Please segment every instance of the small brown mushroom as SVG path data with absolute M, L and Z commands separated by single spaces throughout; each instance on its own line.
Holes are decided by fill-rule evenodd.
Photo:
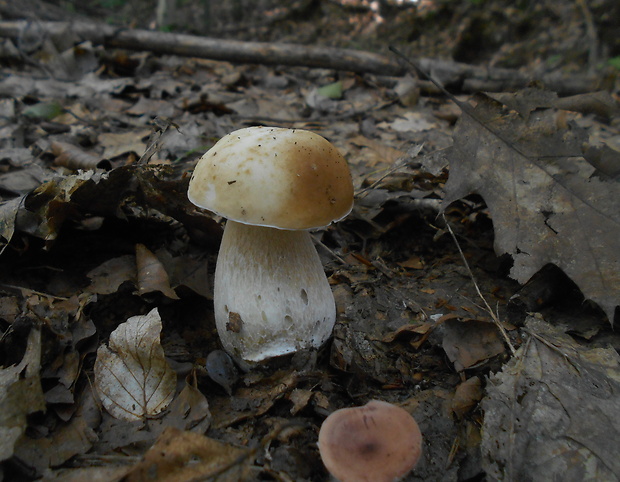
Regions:
M 372 400 L 363 406 L 337 410 L 327 417 L 321 426 L 318 443 L 321 457 L 328 471 L 341 482 L 390 482 L 405 476 L 416 464 L 421 454 L 422 435 L 414 418 L 404 408 L 382 401 Z

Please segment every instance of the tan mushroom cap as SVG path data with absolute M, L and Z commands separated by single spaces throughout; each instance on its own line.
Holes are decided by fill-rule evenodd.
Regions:
M 343 218 L 351 211 L 353 200 L 353 189 L 350 172 L 346 161 L 334 146 L 321 136 L 305 130 L 268 127 L 251 127 L 232 132 L 221 139 L 199 160 L 190 181 L 188 196 L 192 203 L 227 218 L 241 223 L 295 230 L 321 227 Z
M 416 465 L 421 453 L 422 435 L 414 418 L 404 409 L 386 402 L 374 400 L 363 406 L 337 410 L 327 417 L 320 429 L 318 442 L 321 458 L 328 471 L 341 482 L 361 482 L 365 481 L 388 482 L 404 476 Z

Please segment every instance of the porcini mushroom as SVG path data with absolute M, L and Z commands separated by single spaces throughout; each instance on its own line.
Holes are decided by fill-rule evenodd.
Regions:
M 340 482 L 390 482 L 403 477 L 414 468 L 421 454 L 422 435 L 414 418 L 405 409 L 386 402 L 374 400 L 363 406 L 337 410 L 327 417 L 320 428 L 318 443 L 322 461 L 329 472 Z
M 351 211 L 353 200 L 353 187 L 347 163 L 335 147 L 323 137 L 305 130 L 264 127 L 251 127 L 232 132 L 221 139 L 199 160 L 190 181 L 188 196 L 192 203 L 227 218 L 216 267 L 214 286 L 214 305 L 216 325 L 223 346 L 231 355 L 253 362 L 322 345 L 330 335 L 335 322 L 335 302 L 321 263 L 308 230 L 325 226 L 346 216 Z

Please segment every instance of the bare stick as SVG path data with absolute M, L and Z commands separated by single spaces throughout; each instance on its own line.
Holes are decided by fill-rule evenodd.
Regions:
M 80 41 L 88 41 L 109 48 L 116 48 L 182 56 L 203 58 L 240 63 L 299 66 L 330 69 L 387 76 L 403 76 L 408 70 L 394 58 L 376 53 L 350 49 L 282 43 L 250 42 L 117 27 L 105 24 L 81 21 L 67 22 L 50 22 L 4 21 L 0 23 L 0 36 L 19 40 L 26 31 L 29 36 L 56 37 L 71 33 Z M 440 59 L 421 58 L 416 61 L 422 70 L 433 74 L 435 78 L 448 87 L 457 86 L 459 90 L 465 92 L 514 90 L 525 87 L 533 80 L 542 80 L 549 89 L 563 95 L 569 95 L 597 90 L 601 81 L 600 76 L 589 75 L 553 73 L 536 79 L 529 74 L 513 69 L 499 68 L 488 68 Z

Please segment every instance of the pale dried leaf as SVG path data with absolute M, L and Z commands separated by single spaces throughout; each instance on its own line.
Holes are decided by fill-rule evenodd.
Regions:
M 126 113 L 139 116 L 142 115 L 147 114 L 153 117 L 158 116 L 173 118 L 178 115 L 178 110 L 173 103 L 165 100 L 145 98 L 141 96 L 136 104 L 126 111 Z
M 253 386 L 240 388 L 235 391 L 235 398 L 214 398 L 210 404 L 210 409 L 213 416 L 213 425 L 215 429 L 223 428 L 249 418 L 258 417 L 268 412 L 279 399 L 296 387 L 300 380 L 299 374 L 295 371 L 288 373 L 277 373 L 271 378 L 264 379 Z
M 374 166 L 378 163 L 383 163 L 392 165 L 399 159 L 405 156 L 405 152 L 401 151 L 379 141 L 368 138 L 362 135 L 358 135 L 350 141 L 361 148 L 365 148 L 369 151 L 364 153 L 367 158 L 365 160 L 367 165 Z
M 64 142 L 56 141 L 51 144 L 52 153 L 56 156 L 55 160 L 55 164 L 73 169 L 84 169 L 82 170 L 94 169 L 99 165 L 102 160 L 100 156 L 96 156 L 77 146 Z
M 390 128 L 397 132 L 419 132 L 436 128 L 438 127 L 437 123 L 433 121 L 431 117 L 418 112 L 407 112 L 398 117 L 390 123 L 382 123 L 378 124 L 378 127 L 385 128 Z
M 314 392 L 312 390 L 296 388 L 291 391 L 287 398 L 292 402 L 293 405 L 290 409 L 290 413 L 293 415 L 297 415 L 302 409 L 306 408 L 311 399 Z
M 104 176 L 101 172 L 92 170 L 65 177 L 56 177 L 42 184 L 26 197 L 26 202 L 28 209 L 19 209 L 16 221 L 16 227 L 20 230 L 49 241 L 54 240 L 57 236 L 62 225 L 69 214 L 74 214 L 75 208 L 71 203 L 74 195 L 86 186 L 92 187 L 92 183 L 99 183 Z
M 129 472 L 130 468 L 124 465 L 110 465 L 108 466 L 98 466 L 74 468 L 63 468 L 52 472 L 48 472 L 43 480 L 46 482 L 81 482 L 85 481 L 92 482 L 118 482 L 122 481 L 124 476 Z
M 15 222 L 18 211 L 22 206 L 25 196 L 13 199 L 12 200 L 6 201 L 0 204 L 0 235 L 3 245 L 0 253 L 11 240 L 15 231 Z
M 154 309 L 146 315 L 132 317 L 120 325 L 110 336 L 109 347 L 102 345 L 98 350 L 94 369 L 95 373 L 95 384 L 103 404 L 107 411 L 116 418 L 130 421 L 139 420 L 159 414 L 168 406 L 174 397 L 176 386 L 176 375 L 166 361 L 159 337 L 162 325 L 158 310 Z
M 137 280 L 138 288 L 138 293 L 141 295 L 158 291 L 171 299 L 179 299 L 174 290 L 171 288 L 168 274 L 161 262 L 148 248 L 142 244 L 136 244 L 136 251 Z
M 98 136 L 98 141 L 104 148 L 103 158 L 112 159 L 119 156 L 134 153 L 139 156 L 146 150 L 146 143 L 142 140 L 149 136 L 151 132 L 149 129 L 139 129 L 139 130 L 121 133 L 103 133 Z

